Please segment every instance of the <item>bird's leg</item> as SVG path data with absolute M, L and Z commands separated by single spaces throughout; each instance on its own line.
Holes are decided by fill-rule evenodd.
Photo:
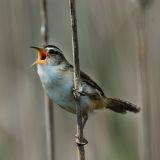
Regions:
M 78 134 L 75 135 L 75 140 L 78 145 L 86 145 L 88 142 L 84 137 L 83 140 L 80 140 L 80 138 Z M 83 117 L 82 128 L 83 130 L 84 128 L 84 127 L 88 119 L 88 114 L 83 114 L 82 119 Z
M 82 116 L 83 118 L 83 122 L 82 124 L 83 130 L 88 119 L 88 114 L 87 113 Z
M 79 136 L 80 133 L 77 133 L 75 136 L 75 140 L 77 145 L 82 145 L 82 146 L 87 144 L 89 142 L 84 138 L 82 138 L 83 136 L 83 130 L 85 125 L 88 118 L 87 112 L 86 114 L 82 114 L 82 127 L 81 125 L 82 129 L 81 127 L 82 135 L 82 137 L 80 137 L 80 134 Z M 86 92 L 85 94 L 84 89 L 82 85 L 81 86 L 80 84 L 78 89 L 73 88 L 72 91 L 74 96 L 77 97 L 77 95 L 82 96 L 86 96 Z
M 79 94 L 82 96 L 86 96 L 86 94 L 83 90 L 79 89 L 77 89 L 73 88 L 72 91 L 74 95 L 76 91 L 77 93 L 78 91 L 78 95 Z

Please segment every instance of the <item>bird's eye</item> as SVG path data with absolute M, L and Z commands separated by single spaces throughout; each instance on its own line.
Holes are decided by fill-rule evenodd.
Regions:
M 52 49 L 51 49 L 47 51 L 49 52 L 47 53 L 51 54 L 55 54 L 55 51 Z
M 43 49 L 49 54 L 47 55 L 57 55 L 62 54 L 62 52 L 58 47 L 54 46 L 48 46 Z
M 59 54 L 59 52 L 52 49 L 50 49 L 49 51 L 48 49 L 48 54 L 52 55 L 55 54 L 53 55 L 58 54 Z

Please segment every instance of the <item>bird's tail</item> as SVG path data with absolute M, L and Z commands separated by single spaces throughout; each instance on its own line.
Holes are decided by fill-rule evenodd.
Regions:
M 106 98 L 106 108 L 112 110 L 112 111 L 124 114 L 125 113 L 128 111 L 132 112 L 137 113 L 140 111 L 140 108 L 139 108 L 135 105 L 126 101 L 120 100 L 121 99 L 111 98 Z

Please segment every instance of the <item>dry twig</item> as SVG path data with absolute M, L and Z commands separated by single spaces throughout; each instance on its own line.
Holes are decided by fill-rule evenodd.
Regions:
M 54 114 L 53 104 L 51 100 L 46 96 L 45 97 L 45 118 L 46 132 L 47 148 L 47 160 L 54 160 L 54 121 L 53 112 Z M 43 40 L 44 45 L 47 45 L 48 43 L 49 36 L 48 35 L 48 22 L 47 5 L 47 0 L 41 0 L 41 12 L 42 22 L 41 29 L 41 33 Z
M 77 134 L 75 135 L 78 135 L 80 143 L 82 142 L 82 144 L 84 139 L 83 135 L 82 118 L 81 107 L 80 109 L 79 102 L 80 94 L 77 92 L 80 86 L 80 73 L 79 56 L 78 42 L 77 27 L 76 11 L 76 7 L 75 0 L 70 0 L 70 13 L 72 29 L 72 48 L 73 56 L 74 74 L 74 85 L 75 95 L 76 105 L 77 123 Z M 78 154 L 78 160 L 85 160 L 85 153 L 84 146 L 80 144 L 77 144 Z

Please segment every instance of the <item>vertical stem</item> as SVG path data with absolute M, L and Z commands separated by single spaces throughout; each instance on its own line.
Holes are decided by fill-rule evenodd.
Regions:
M 53 117 L 54 113 L 53 104 L 51 100 L 50 101 L 49 97 L 45 95 L 45 119 L 46 133 L 46 137 L 47 153 L 47 160 L 54 160 L 54 115 Z
M 47 6 L 47 0 L 42 0 L 41 3 L 41 15 L 42 19 L 41 30 L 41 34 L 43 39 L 44 45 L 47 45 L 48 43 L 48 21 Z
M 70 14 L 72 30 L 72 49 L 73 57 L 74 75 L 74 87 L 75 91 L 77 91 L 79 89 L 80 85 L 80 73 L 79 56 L 78 42 L 77 27 L 76 11 L 76 7 L 75 0 L 69 0 L 70 4 Z M 79 137 L 80 142 L 82 142 L 84 138 L 83 137 L 82 117 L 81 109 L 79 104 L 80 94 L 78 94 L 78 92 L 75 92 L 75 97 L 76 105 L 77 123 L 77 134 Z M 78 145 L 77 143 L 78 155 L 78 160 L 85 160 L 85 153 L 84 146 L 82 145 Z
M 150 97 L 149 93 L 151 92 L 149 87 L 148 72 L 149 74 L 147 63 L 147 51 L 146 35 L 145 28 L 146 30 L 145 21 L 145 11 L 147 3 L 142 5 L 145 5 L 141 7 L 143 7 L 144 8 L 140 8 L 140 12 L 138 16 L 138 21 L 137 25 L 138 35 L 137 34 L 138 40 L 138 59 L 139 71 L 141 90 L 141 99 L 143 108 L 142 117 L 141 116 L 142 123 L 140 127 L 142 127 L 143 141 L 143 145 L 141 148 L 141 154 L 143 153 L 142 157 L 144 160 L 148 160 L 153 159 L 151 152 L 151 135 L 152 131 L 151 122 L 151 107 L 150 109 L 151 104 Z
M 47 154 L 47 160 L 54 160 L 54 116 L 53 118 L 54 113 L 53 104 L 51 100 L 46 96 L 45 97 L 45 118 L 46 132 Z M 47 0 L 41 0 L 41 12 L 42 22 L 41 29 L 41 33 L 43 40 L 44 45 L 47 45 L 48 43 L 48 22 L 47 5 Z

